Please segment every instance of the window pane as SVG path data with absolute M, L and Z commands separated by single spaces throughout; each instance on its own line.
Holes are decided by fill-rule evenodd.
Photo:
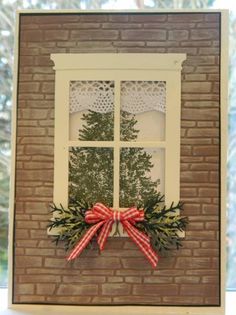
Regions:
M 162 81 L 123 81 L 121 84 L 121 141 L 165 141 L 165 122 L 166 100 L 166 82 Z
M 70 108 L 69 123 L 69 139 L 72 140 L 97 141 L 113 141 L 114 125 L 114 82 L 110 81 L 70 81 L 70 95 L 69 104 Z
M 7 286 L 7 267 L 8 254 L 7 250 L 8 236 L 8 213 L 6 209 L 5 212 L 3 207 L 2 209 L 0 204 L 0 207 L 0 254 L 0 287 L 4 287 Z
M 71 203 L 75 200 L 84 200 L 90 203 L 102 202 L 111 207 L 113 203 L 113 149 L 111 148 L 71 147 L 69 153 L 69 202 Z
M 164 149 L 154 148 L 122 148 L 120 151 L 120 207 L 129 207 L 135 205 L 140 200 L 144 201 L 157 192 L 164 194 L 164 187 L 165 183 L 164 180 L 165 158 L 165 154 Z

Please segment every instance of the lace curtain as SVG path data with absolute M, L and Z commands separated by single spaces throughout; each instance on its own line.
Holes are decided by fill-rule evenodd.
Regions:
M 135 114 L 153 110 L 159 111 L 165 113 L 166 107 L 166 83 L 163 81 L 123 81 L 121 84 L 121 109 L 130 113 Z M 73 113 L 85 110 L 90 110 L 101 113 L 106 113 L 114 110 L 114 81 L 70 81 L 70 113 Z

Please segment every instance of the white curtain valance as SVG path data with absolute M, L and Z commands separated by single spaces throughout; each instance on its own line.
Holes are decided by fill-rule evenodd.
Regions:
M 166 107 L 166 83 L 163 81 L 123 81 L 121 84 L 121 109 L 130 113 L 135 114 L 153 110 L 159 111 L 165 113 Z M 81 112 L 79 111 L 90 110 L 101 113 L 106 113 L 114 110 L 114 81 L 70 81 L 70 113 Z

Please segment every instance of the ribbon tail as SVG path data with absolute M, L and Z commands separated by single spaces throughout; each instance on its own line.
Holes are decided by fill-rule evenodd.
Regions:
M 100 221 L 100 222 L 92 226 L 85 234 L 73 250 L 67 258 L 68 261 L 70 261 L 74 259 L 79 256 L 84 249 L 85 248 L 96 233 L 99 228 L 104 224 L 104 221 Z
M 112 228 L 113 222 L 114 221 L 110 220 L 108 221 L 103 225 L 101 230 L 98 236 L 98 240 L 97 240 L 99 247 L 101 251 L 104 249 L 105 245 L 106 242 L 110 232 Z
M 156 253 L 152 248 L 150 244 L 150 240 L 148 236 L 145 234 L 141 232 L 133 226 L 129 224 L 130 223 L 126 221 L 123 225 L 126 231 L 129 236 L 136 244 L 147 258 L 153 267 L 156 267 L 159 259 L 157 254 Z

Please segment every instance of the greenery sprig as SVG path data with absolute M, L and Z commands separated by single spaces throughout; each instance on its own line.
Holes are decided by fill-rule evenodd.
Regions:
M 182 240 L 181 233 L 185 230 L 188 223 L 188 218 L 180 215 L 180 213 L 183 209 L 183 203 L 179 202 L 175 205 L 173 201 L 168 208 L 164 203 L 164 195 L 158 194 L 154 196 L 148 200 L 144 201 L 144 205 L 143 207 L 145 215 L 145 220 L 140 222 L 136 224 L 137 228 L 145 232 L 150 237 L 153 248 L 159 253 L 174 249 L 178 249 L 182 246 L 181 242 Z
M 92 207 L 92 205 L 86 202 L 80 201 L 74 201 L 72 206 L 71 204 L 66 210 L 61 204 L 59 207 L 54 204 L 50 205 L 51 211 L 54 215 L 48 226 L 49 230 L 54 229 L 58 229 L 58 234 L 54 236 L 54 241 L 57 245 L 59 241 L 65 241 L 65 250 L 72 249 L 80 239 L 91 226 L 91 225 L 86 223 L 85 219 L 85 215 L 86 211 Z

